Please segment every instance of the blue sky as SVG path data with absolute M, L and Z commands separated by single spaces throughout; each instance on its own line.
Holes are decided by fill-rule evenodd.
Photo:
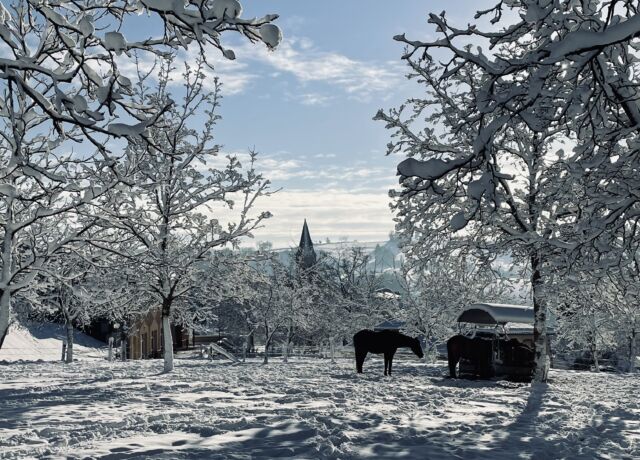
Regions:
M 407 0 L 394 2 L 374 0 L 324 1 L 282 0 L 243 0 L 244 17 L 261 16 L 267 13 L 280 14 L 277 24 L 283 29 L 285 39 L 277 51 L 269 52 L 259 45 L 251 45 L 237 36 L 225 35 L 223 42 L 236 53 L 236 61 L 215 60 L 216 69 L 223 83 L 222 119 L 218 128 L 218 140 L 227 152 L 244 152 L 253 147 L 261 153 L 260 168 L 281 192 L 261 203 L 261 207 L 271 211 L 275 216 L 256 235 L 256 240 L 271 240 L 276 247 L 292 246 L 298 242 L 303 219 L 307 218 L 314 241 L 329 239 L 335 241 L 343 238 L 371 241 L 385 240 L 394 226 L 389 208 L 388 190 L 396 183 L 395 166 L 400 159 L 387 157 L 383 154 L 390 135 L 382 123 L 371 120 L 379 108 L 395 107 L 411 96 L 418 96 L 421 90 L 404 78 L 406 68 L 400 59 L 403 47 L 391 38 L 400 32 L 417 39 L 433 38 L 433 29 L 426 21 L 428 11 L 438 13 L 454 4 L 447 16 L 462 25 L 471 20 L 476 9 L 486 2 L 458 1 L 454 2 Z

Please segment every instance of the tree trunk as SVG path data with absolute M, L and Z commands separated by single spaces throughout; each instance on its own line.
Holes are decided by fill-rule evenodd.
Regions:
M 637 332 L 634 326 L 631 331 L 629 343 L 629 355 L 628 372 L 632 373 L 635 372 L 635 364 L 637 351 L 636 350 L 636 346 Z
M 291 338 L 291 327 L 287 327 L 287 332 L 283 346 L 283 362 L 288 364 L 289 346 Z
M 74 339 L 73 330 L 73 326 L 71 321 L 67 320 L 66 325 L 66 338 L 67 342 L 66 355 L 65 363 L 73 363 L 73 343 Z
M 169 318 L 169 314 L 163 310 L 162 318 L 163 336 L 163 342 L 164 372 L 166 373 L 171 372 L 174 368 L 173 357 L 173 343 Z
M 598 354 L 597 347 L 594 343 L 591 347 L 591 351 L 594 364 L 594 371 L 596 372 L 600 372 L 599 362 L 598 359 Z
M 331 363 L 335 363 L 335 344 L 334 337 L 329 337 L 329 346 Z
M 10 287 L 12 263 L 12 254 L 14 231 L 12 227 L 14 214 L 13 211 L 13 198 L 9 197 L 7 203 L 3 224 L 4 230 L 4 235 L 2 245 L 2 258 L 3 262 L 2 269 L 2 273 L 0 277 L 0 290 L 2 293 L 0 296 L 0 349 L 1 349 L 9 329 L 9 325 L 11 306 L 11 289 Z
M 108 342 L 108 361 L 111 362 L 113 361 L 113 351 L 114 339 L 113 337 L 109 337 Z
M 531 256 L 531 264 L 532 272 L 531 279 L 533 291 L 534 317 L 534 366 L 533 381 L 539 383 L 546 382 L 549 365 L 547 353 L 547 308 L 541 271 L 542 264 L 538 253 Z
M 242 354 L 242 362 L 246 362 L 247 349 L 249 344 L 249 335 L 247 334 L 244 339 Z
M 6 289 L 2 290 L 2 294 L 0 296 L 0 350 L 8 333 L 9 326 L 10 310 L 10 304 L 11 300 L 10 291 L 7 287 Z
M 424 344 L 424 348 L 423 353 L 424 353 L 423 357 L 423 361 L 425 364 L 429 364 L 431 362 L 435 361 L 435 359 L 432 360 L 433 356 L 433 351 L 431 347 L 425 341 Z
M 271 336 L 267 322 L 267 321 L 264 322 L 265 332 L 265 346 L 263 364 L 268 364 L 268 351 L 270 343 Z
M 126 360 L 126 338 L 123 333 L 123 337 L 121 341 L 121 361 L 125 362 Z
M 430 363 L 431 361 L 433 351 L 429 344 L 428 340 L 427 339 L 428 335 L 427 331 L 423 330 L 421 331 L 420 331 L 423 337 L 421 341 L 421 346 L 423 346 L 423 362 L 426 364 Z

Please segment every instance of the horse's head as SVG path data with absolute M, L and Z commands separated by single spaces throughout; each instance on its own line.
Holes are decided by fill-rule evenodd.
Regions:
M 423 358 L 424 355 L 422 349 L 420 341 L 418 338 L 414 338 L 411 342 L 410 347 L 413 353 L 419 357 L 419 358 Z

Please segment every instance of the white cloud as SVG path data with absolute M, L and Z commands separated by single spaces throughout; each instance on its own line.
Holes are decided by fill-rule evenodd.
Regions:
M 283 181 L 298 177 L 302 177 L 305 173 L 303 164 L 299 160 L 291 159 L 283 160 L 265 156 L 263 157 L 258 156 L 258 161 L 256 166 L 259 172 L 271 181 Z
M 266 221 L 265 228 L 258 230 L 255 235 L 255 241 L 267 240 L 273 242 L 275 247 L 297 246 L 304 218 L 308 221 L 313 241 L 329 239 L 335 241 L 344 237 L 361 241 L 383 241 L 394 228 L 391 212 L 389 208 L 389 199 L 385 193 L 356 193 L 352 190 L 332 189 L 320 191 L 294 190 L 282 190 L 272 197 L 262 200 L 261 207 L 272 212 L 273 217 Z M 246 246 L 252 242 L 244 242 Z
M 395 85 L 402 74 L 396 63 L 377 63 L 356 60 L 339 53 L 322 51 L 314 47 L 312 43 L 306 39 L 292 38 L 284 41 L 280 47 L 274 52 L 270 52 L 260 49 L 255 49 L 252 57 L 267 63 L 283 72 L 287 72 L 293 75 L 302 83 L 313 82 L 324 82 L 340 88 L 349 94 L 358 97 L 366 98 L 373 94 L 387 91 Z
M 368 100 L 374 96 L 384 98 L 403 78 L 404 70 L 401 64 L 394 62 L 379 62 L 363 61 L 351 58 L 340 53 L 320 50 L 309 38 L 286 37 L 276 51 L 268 51 L 264 46 L 234 39 L 232 44 L 226 45 L 235 51 L 237 59 L 232 61 L 223 57 L 219 50 L 210 45 L 206 53 L 208 63 L 213 69 L 205 69 L 205 86 L 213 90 L 213 78 L 218 77 L 223 84 L 222 93 L 227 96 L 243 93 L 264 75 L 274 78 L 283 74 L 293 76 L 300 85 L 295 91 L 288 90 L 288 97 L 310 106 L 326 105 L 334 98 L 336 89 L 345 93 L 348 97 L 359 100 Z M 172 77 L 177 84 L 182 81 L 185 61 L 195 66 L 199 51 L 193 48 L 186 52 L 180 52 Z M 132 59 L 126 57 L 119 60 L 119 65 L 125 75 L 134 76 L 135 70 Z M 331 87 L 331 95 L 323 94 L 317 90 L 309 91 L 306 85 L 320 83 Z M 150 68 L 153 64 L 153 58 L 146 53 L 142 58 L 143 68 Z M 255 63 L 271 67 L 268 71 L 254 67 Z
M 271 241 L 277 249 L 295 246 L 299 241 L 300 233 L 304 220 L 307 219 L 313 240 L 317 241 L 329 239 L 335 241 L 345 238 L 362 242 L 384 241 L 394 228 L 393 215 L 389 206 L 390 200 L 386 192 L 360 191 L 342 188 L 331 188 L 324 190 L 315 190 L 295 189 L 281 190 L 269 197 L 263 197 L 257 201 L 248 217 L 252 218 L 265 211 L 272 212 L 272 217 L 262 222 L 264 226 L 254 232 L 254 239 L 246 238 L 241 241 L 242 246 L 253 246 L 259 241 Z M 214 203 L 200 211 L 217 219 L 224 225 L 239 221 L 241 197 L 237 196 L 236 201 L 239 205 L 232 210 L 220 203 Z
M 302 156 L 292 158 L 290 154 L 260 154 L 256 163 L 256 169 L 274 183 L 276 187 L 295 188 L 304 180 L 305 186 L 318 191 L 332 189 L 338 187 L 347 187 L 351 190 L 363 192 L 368 191 L 380 192 L 384 194 L 389 190 L 388 184 L 395 182 L 395 171 L 394 167 L 380 166 L 372 167 L 365 164 L 317 164 L 316 159 L 336 159 L 336 154 L 329 153 L 327 154 L 317 154 L 308 159 Z M 233 153 L 243 159 L 246 153 Z
M 262 46 L 244 42 L 229 47 L 236 51 L 237 61 L 225 61 L 218 52 L 210 52 L 212 62 L 225 85 L 233 85 L 227 94 L 236 94 L 242 91 L 258 77 L 258 71 L 245 63 L 251 61 L 272 67 L 268 74 L 287 74 L 293 76 L 302 86 L 295 96 L 302 103 L 308 105 L 326 104 L 332 97 L 305 90 L 304 85 L 311 83 L 322 83 L 341 90 L 354 99 L 367 100 L 374 96 L 384 95 L 397 85 L 399 80 L 403 79 L 404 72 L 402 64 L 394 62 L 375 62 L 356 60 L 340 53 L 320 50 L 311 40 L 305 37 L 285 37 L 283 43 L 273 52 Z
M 333 98 L 329 96 L 316 93 L 303 93 L 301 94 L 293 94 L 289 96 L 292 98 L 298 100 L 301 104 L 309 106 L 326 106 Z
M 308 220 L 314 241 L 329 239 L 335 241 L 345 237 L 363 242 L 385 240 L 394 227 L 388 194 L 393 174 L 385 167 L 341 166 L 324 167 L 308 165 L 304 159 L 294 159 L 282 154 L 269 155 L 258 155 L 256 167 L 267 178 L 275 182 L 273 189 L 284 188 L 273 195 L 259 199 L 251 215 L 255 216 L 264 211 L 270 211 L 274 217 L 265 221 L 265 227 L 255 232 L 255 239 L 243 241 L 243 245 L 252 245 L 259 241 L 272 241 L 276 247 L 288 247 L 299 242 L 299 234 L 304 218 Z M 211 205 L 206 213 L 224 223 L 238 221 L 240 208 L 230 210 L 219 203 Z M 222 167 L 226 161 L 224 154 L 209 163 L 207 167 Z M 247 152 L 234 152 L 244 165 L 247 160 Z M 235 200 L 240 203 L 240 196 Z

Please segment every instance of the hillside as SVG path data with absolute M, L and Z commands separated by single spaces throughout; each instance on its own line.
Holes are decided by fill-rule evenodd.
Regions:
M 0 352 L 0 361 L 36 361 L 40 360 L 47 361 L 55 361 L 61 359 L 62 344 L 66 336 L 64 326 L 60 324 L 36 323 L 30 323 L 25 325 L 15 324 L 11 326 Z M 74 356 L 79 360 L 101 358 L 105 356 L 105 344 L 76 330 L 74 336 Z

